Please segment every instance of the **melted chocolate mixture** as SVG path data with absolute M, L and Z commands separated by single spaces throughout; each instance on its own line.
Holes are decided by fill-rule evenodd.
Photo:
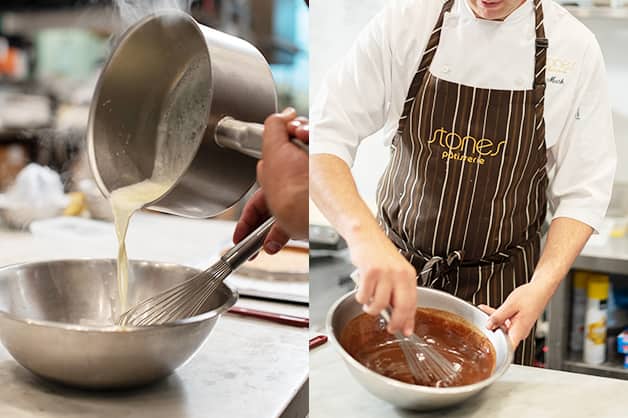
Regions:
M 476 327 L 457 315 L 437 309 L 425 308 L 418 308 L 415 315 L 415 333 L 423 338 L 430 345 L 451 362 L 459 364 L 461 368 L 455 380 L 445 384 L 434 380 L 420 382 L 415 380 L 410 371 L 402 351 L 395 336 L 388 333 L 382 320 L 378 317 L 362 314 L 351 320 L 343 330 L 339 342 L 351 356 L 370 369 L 385 376 L 408 383 L 426 386 L 461 386 L 471 384 L 486 379 L 492 374 L 495 364 L 495 352 L 492 343 Z

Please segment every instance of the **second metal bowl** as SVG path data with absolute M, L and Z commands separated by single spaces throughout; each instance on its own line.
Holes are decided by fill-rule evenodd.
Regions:
M 112 325 L 112 306 L 117 301 L 116 261 L 107 259 L 83 259 L 28 263 L 0 268 L 0 339 L 11 355 L 23 366 L 41 377 L 73 386 L 95 389 L 117 389 L 146 384 L 167 376 L 190 359 L 204 343 L 220 316 L 236 302 L 237 294 L 225 285 L 221 286 L 207 303 L 205 312 L 200 315 L 160 326 L 141 328 L 122 328 Z M 133 304 L 168 288 L 194 275 L 197 270 L 178 265 L 133 260 L 130 264 L 129 303 Z
M 501 330 L 493 332 L 486 329 L 488 316 L 477 307 L 445 292 L 426 288 L 417 288 L 417 306 L 444 310 L 459 315 L 480 329 L 493 345 L 496 353 L 496 364 L 492 375 L 487 379 L 471 385 L 443 388 L 428 387 L 409 384 L 383 376 L 367 368 L 352 357 L 342 346 L 339 341 L 343 328 L 355 317 L 363 313 L 362 306 L 355 301 L 355 291 L 348 293 L 337 301 L 330 310 L 327 317 L 327 329 L 331 340 L 355 379 L 374 395 L 399 407 L 416 410 L 432 410 L 457 404 L 478 393 L 487 387 L 504 374 L 513 359 L 513 350 L 508 336 Z

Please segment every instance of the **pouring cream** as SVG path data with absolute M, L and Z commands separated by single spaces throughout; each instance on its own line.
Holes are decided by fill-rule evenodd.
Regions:
M 116 189 L 110 194 L 110 202 L 114 216 L 115 229 L 118 242 L 117 275 L 119 296 L 117 318 L 128 309 L 128 285 L 129 279 L 127 251 L 125 242 L 130 219 L 134 212 L 162 198 L 177 182 L 192 161 L 202 140 L 207 124 L 209 109 L 209 101 L 207 96 L 209 89 L 209 64 L 204 56 L 200 55 L 187 65 L 185 72 L 180 76 L 165 99 L 156 132 L 156 144 L 154 162 L 151 177 L 142 181 Z
M 117 261 L 117 274 L 119 298 L 119 312 L 122 313 L 128 309 L 127 303 L 128 283 L 128 260 L 125 242 L 127 232 L 130 219 L 134 212 L 145 206 L 145 205 L 158 199 L 166 193 L 169 188 L 168 184 L 155 182 L 151 180 L 145 180 L 141 182 L 115 190 L 111 195 L 110 200 L 114 216 L 114 221 L 117 239 L 119 243 Z

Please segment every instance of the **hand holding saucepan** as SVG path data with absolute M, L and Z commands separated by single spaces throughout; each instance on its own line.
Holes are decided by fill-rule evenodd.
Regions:
M 284 246 L 290 238 L 297 239 L 307 238 L 308 222 L 308 200 L 309 166 L 307 153 L 291 142 L 289 138 L 294 137 L 305 143 L 309 143 L 309 126 L 306 118 L 297 118 L 295 109 L 289 108 L 280 113 L 271 115 L 265 121 L 262 152 L 262 160 L 258 163 L 257 176 L 261 188 L 248 201 L 238 222 L 233 237 L 235 243 L 239 242 L 272 214 L 278 220 L 265 241 L 264 248 L 267 253 L 274 254 Z

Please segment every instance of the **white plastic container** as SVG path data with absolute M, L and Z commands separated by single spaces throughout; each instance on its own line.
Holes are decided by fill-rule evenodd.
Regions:
M 609 280 L 608 276 L 596 274 L 589 275 L 587 287 L 587 309 L 585 317 L 585 331 L 584 352 L 583 359 L 585 363 L 592 364 L 602 364 L 606 360 L 607 308 L 607 302 L 609 291 Z

